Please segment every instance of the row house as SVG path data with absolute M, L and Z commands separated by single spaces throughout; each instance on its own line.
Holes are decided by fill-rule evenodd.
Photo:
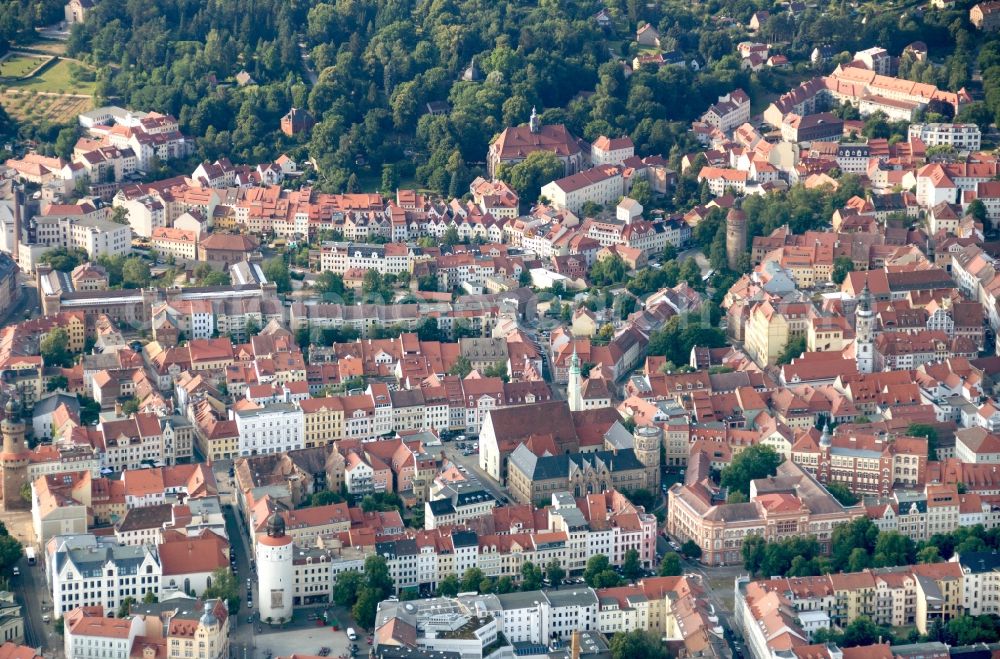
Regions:
M 957 563 L 936 563 L 866 570 L 862 572 L 828 575 L 816 577 L 780 578 L 752 581 L 747 576 L 737 580 L 735 616 L 736 625 L 743 633 L 752 656 L 758 659 L 774 656 L 778 639 L 771 636 L 777 631 L 775 624 L 784 628 L 784 644 L 791 640 L 792 648 L 808 645 L 813 632 L 826 628 L 844 628 L 859 618 L 865 617 L 882 626 L 912 626 L 924 631 L 938 624 L 944 624 L 964 613 L 963 571 Z
M 384 245 L 376 245 L 345 243 L 324 244 L 321 248 L 319 258 L 319 267 L 321 272 L 328 271 L 342 275 L 353 269 L 374 270 L 383 275 L 389 274 L 398 275 L 410 271 L 417 252 L 403 244 L 397 243 L 388 243 Z

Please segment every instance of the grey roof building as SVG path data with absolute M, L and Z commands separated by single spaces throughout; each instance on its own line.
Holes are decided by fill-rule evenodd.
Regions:
M 634 449 L 611 450 L 538 456 L 522 443 L 511 454 L 508 470 L 508 486 L 513 498 L 522 503 L 532 503 L 555 492 L 566 491 L 577 497 L 606 491 L 610 489 L 629 490 L 650 487 L 647 465 L 643 464 L 637 457 Z

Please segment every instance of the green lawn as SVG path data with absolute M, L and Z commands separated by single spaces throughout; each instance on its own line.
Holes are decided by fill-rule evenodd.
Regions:
M 11 78 L 15 79 L 20 78 L 28 74 L 39 66 L 46 58 L 39 56 L 17 55 L 12 55 L 0 62 L 0 78 Z
M 60 60 L 47 68 L 40 74 L 27 80 L 16 82 L 10 85 L 15 88 L 43 92 L 65 93 L 89 95 L 94 91 L 95 83 L 91 82 L 76 81 L 71 78 L 71 66 L 79 66 L 64 60 Z

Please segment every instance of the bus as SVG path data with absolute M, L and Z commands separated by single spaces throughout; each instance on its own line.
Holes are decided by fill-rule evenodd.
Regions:
M 36 564 L 36 558 L 35 551 L 33 547 L 27 547 L 25 550 L 25 554 L 27 558 L 27 562 L 29 566 Z

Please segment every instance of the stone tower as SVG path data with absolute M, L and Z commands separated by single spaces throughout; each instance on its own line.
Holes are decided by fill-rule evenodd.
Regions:
M 570 360 L 570 365 L 568 374 L 567 398 L 569 407 L 571 411 L 580 411 L 583 409 L 582 390 L 582 377 L 580 360 L 577 354 L 574 339 L 574 350 Z
M 874 369 L 873 343 L 874 339 L 874 311 L 872 310 L 871 295 L 866 281 L 864 288 L 858 298 L 855 325 L 855 347 L 857 368 L 860 373 L 872 373 Z
M 733 208 L 728 212 L 726 220 L 726 243 L 727 263 L 729 268 L 734 271 L 738 268 L 740 260 L 747 248 L 747 221 L 745 212 L 737 208 Z
M 285 535 L 285 522 L 278 512 L 274 512 L 268 520 L 266 526 L 266 535 L 258 537 L 256 554 L 258 575 L 259 615 L 261 620 L 270 623 L 278 623 L 291 619 L 293 610 L 293 588 L 294 574 L 292 537 Z
M 533 107 L 532 112 L 529 119 L 529 128 L 531 133 L 538 133 L 541 127 L 541 123 L 536 111 L 535 107 Z
M 0 455 L 0 467 L 2 477 L 3 510 L 8 511 L 25 509 L 30 506 L 21 496 L 21 490 L 28 481 L 29 452 L 25 440 L 25 424 L 19 418 L 20 409 L 9 398 L 5 408 L 5 415 L 0 427 L 3 439 L 3 451 Z
M 637 458 L 646 468 L 646 489 L 656 492 L 660 484 L 660 448 L 662 444 L 662 429 L 657 426 L 643 426 L 636 429 L 633 436 L 634 446 L 634 452 Z

